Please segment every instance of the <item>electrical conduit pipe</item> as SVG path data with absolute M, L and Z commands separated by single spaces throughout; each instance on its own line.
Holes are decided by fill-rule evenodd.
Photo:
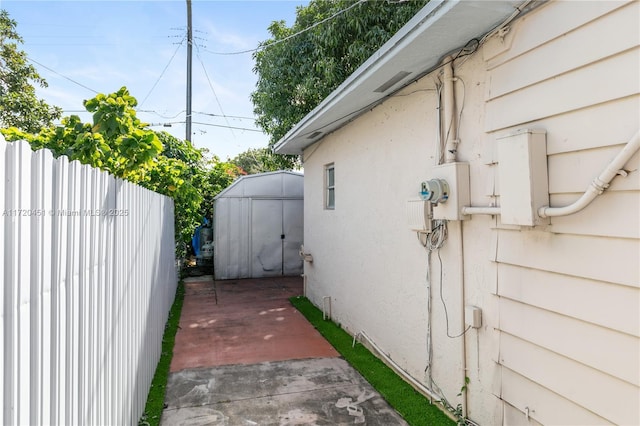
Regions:
M 385 353 L 381 349 L 364 331 L 361 331 L 354 336 L 354 345 L 355 347 L 355 342 L 359 336 L 365 339 L 370 347 L 381 357 L 382 357 L 385 362 L 389 366 L 406 381 L 423 395 L 431 399 L 432 402 L 441 400 L 441 396 L 438 395 L 433 391 L 425 386 L 412 376 Z
M 580 198 L 570 205 L 562 207 L 558 207 L 544 206 L 539 208 L 537 212 L 540 217 L 554 217 L 571 215 L 580 211 L 589 205 L 595 198 L 603 193 L 608 188 L 610 183 L 616 175 L 620 174 L 626 176 L 623 167 L 640 148 L 640 129 L 627 143 L 623 149 L 618 154 L 601 173 L 601 174 L 592 181 L 590 185 Z M 462 215 L 472 215 L 476 214 L 493 215 L 497 215 L 501 212 L 500 207 L 487 206 L 487 207 L 466 206 L 461 209 Z
M 563 207 L 555 207 L 545 206 L 538 209 L 538 215 L 541 217 L 553 217 L 570 215 L 579 212 L 591 203 L 595 198 L 603 193 L 608 188 L 610 183 L 617 174 L 626 174 L 626 172 L 622 171 L 624 166 L 630 159 L 640 148 L 640 129 L 627 143 L 625 146 L 603 171 L 600 175 L 593 180 L 590 185 L 581 197 L 576 201 L 570 205 Z
M 445 150 L 444 155 L 445 163 L 451 163 L 456 161 L 457 146 L 459 142 L 456 118 L 454 84 L 455 79 L 453 69 L 453 59 L 450 55 L 444 59 L 443 69 L 444 109 L 444 126 Z
M 443 69 L 444 109 L 445 131 L 445 150 L 444 157 L 445 163 L 452 163 L 457 161 L 457 147 L 459 143 L 458 134 L 458 123 L 456 118 L 455 91 L 454 83 L 456 79 L 454 75 L 453 64 L 454 59 L 448 55 L 444 60 Z M 458 262 L 460 277 L 460 290 L 461 304 L 460 308 L 461 324 L 464 329 L 464 319 L 465 287 L 464 272 L 464 254 L 463 254 Z M 461 364 L 462 380 L 463 386 L 466 382 L 467 375 L 466 360 L 466 344 L 464 333 L 461 337 L 461 344 L 460 348 L 461 356 Z M 462 414 L 466 419 L 467 415 L 467 392 L 463 391 L 461 398 Z M 464 253 L 463 247 L 463 238 L 462 233 L 463 225 L 462 221 L 458 221 L 459 229 L 459 237 L 458 241 L 460 253 Z

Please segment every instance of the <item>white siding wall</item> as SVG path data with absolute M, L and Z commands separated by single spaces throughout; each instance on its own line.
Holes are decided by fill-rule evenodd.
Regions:
M 626 178 L 617 178 L 609 190 L 583 211 L 572 216 L 552 218 L 549 228 L 530 231 L 498 226 L 494 231 L 497 250 L 497 299 L 500 335 L 500 360 L 503 377 L 500 391 L 505 402 L 522 412 L 528 406 L 532 417 L 542 424 L 640 424 L 640 352 L 639 293 L 640 183 L 637 171 L 640 163 L 636 154 L 626 168 L 634 171 Z M 546 129 L 551 204 L 562 206 L 574 201 L 640 127 L 640 60 L 638 19 L 640 8 L 638 2 L 553 2 L 523 18 L 502 43 L 495 39 L 485 50 L 487 70 L 485 129 L 490 137 L 522 127 Z
M 471 380 L 468 397 L 469 416 L 481 424 L 527 424 L 525 412 L 529 412 L 529 424 L 639 424 L 640 294 L 640 200 L 639 157 L 636 153 L 627 166 L 629 177 L 615 179 L 610 189 L 579 214 L 551 219 L 551 225 L 533 228 L 501 225 L 499 218 L 478 215 L 463 223 L 463 257 L 459 223 L 451 222 L 449 240 L 440 253 L 443 264 L 442 293 L 448 308 L 450 334 L 461 331 L 461 309 L 466 303 L 483 309 L 483 327 L 465 334 L 466 374 Z M 640 126 L 640 99 L 639 2 L 549 2 L 514 23 L 504 40 L 492 39 L 474 55 L 455 62 L 458 107 L 464 103 L 460 133 L 459 160 L 470 162 L 472 205 L 499 204 L 494 147 L 496 138 L 523 128 L 546 130 L 551 206 L 563 206 L 576 200 Z M 305 265 L 309 297 L 320 307 L 324 296 L 331 296 L 333 317 L 352 333 L 363 330 L 386 352 L 415 377 L 426 382 L 426 255 L 405 223 L 405 200 L 415 195 L 435 163 L 436 99 L 432 84 L 437 70 L 305 151 L 305 249 L 313 255 L 314 263 Z M 431 276 L 434 379 L 455 406 L 462 378 L 461 339 L 446 338 L 446 325 L 440 295 L 439 261 L 434 255 Z M 336 210 L 323 210 L 323 167 L 335 162 Z M 460 293 L 460 260 L 464 260 L 464 302 Z
M 106 173 L 63 157 L 54 159 L 48 150 L 32 151 L 26 142 L 7 143 L 0 138 L 0 278 L 2 285 L 0 296 L 0 424 L 61 425 L 136 424 L 142 412 L 159 357 L 164 327 L 177 284 L 174 251 L 173 203 L 171 199 L 115 178 Z

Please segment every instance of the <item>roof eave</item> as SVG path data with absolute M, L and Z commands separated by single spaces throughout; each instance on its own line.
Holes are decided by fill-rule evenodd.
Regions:
M 389 96 L 437 67 L 443 56 L 462 46 L 469 40 L 487 32 L 513 12 L 520 0 L 500 0 L 489 2 L 464 0 L 432 0 L 335 90 L 292 128 L 289 132 L 274 145 L 274 152 L 281 154 L 301 154 L 303 150 L 385 100 Z M 393 78 L 397 76 L 399 68 L 406 68 L 404 77 L 393 84 Z M 424 58 L 416 59 L 410 55 L 412 51 L 419 51 Z M 434 43 L 421 44 L 424 38 L 435 39 Z M 384 82 L 392 82 L 389 86 L 378 93 L 377 90 L 384 86 Z M 464 35 L 460 28 L 469 28 Z M 482 19 L 478 19 L 478 11 L 482 12 Z

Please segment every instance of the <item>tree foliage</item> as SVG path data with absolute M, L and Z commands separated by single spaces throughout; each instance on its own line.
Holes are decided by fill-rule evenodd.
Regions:
M 16 30 L 16 22 L 10 18 L 6 10 L 0 10 L 0 126 L 5 127 L 13 126 L 28 132 L 36 132 L 42 127 L 50 124 L 61 116 L 62 112 L 59 108 L 50 106 L 42 100 L 37 98 L 33 84 L 43 87 L 47 87 L 46 81 L 40 76 L 35 68 L 27 62 L 27 57 L 25 53 L 17 48 L 23 41 Z
M 155 132 L 137 118 L 134 108 L 138 103 L 124 86 L 118 91 L 108 95 L 100 94 L 84 103 L 85 108 L 94 115 L 91 123 L 83 123 L 76 114 L 63 118 L 60 125 L 51 125 L 41 128 L 38 132 L 30 133 L 14 127 L 1 130 L 7 141 L 26 139 L 34 150 L 48 147 L 55 156 L 65 155 L 74 160 L 108 171 L 114 175 L 173 198 L 175 205 L 175 223 L 178 254 L 183 255 L 196 227 L 200 224 L 204 216 L 211 217 L 212 199 L 218 192 L 232 182 L 241 172 L 236 166 L 216 160 L 208 161 L 203 158 L 202 151 L 197 149 L 188 141 L 180 140 L 165 132 Z
M 238 167 L 247 174 L 254 174 L 282 170 L 294 170 L 296 163 L 292 163 L 290 159 L 285 156 L 274 154 L 270 148 L 258 148 L 256 149 L 249 149 L 237 155 L 237 156 L 230 160 L 230 162 Z
M 259 75 L 256 89 L 251 96 L 258 124 L 270 137 L 270 145 L 276 143 L 280 138 L 336 88 L 410 19 L 429 0 L 420 0 L 400 2 L 384 1 L 362 1 L 347 11 L 296 36 L 285 39 L 353 5 L 356 0 L 311 0 L 307 7 L 298 7 L 296 21 L 292 27 L 287 27 L 284 21 L 274 21 L 269 28 L 272 38 L 262 43 L 263 48 L 254 54 L 255 66 L 254 71 Z

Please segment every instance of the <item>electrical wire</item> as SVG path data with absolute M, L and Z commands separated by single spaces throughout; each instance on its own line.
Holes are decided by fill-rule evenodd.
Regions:
M 166 116 L 154 110 L 144 110 L 136 109 L 137 112 L 147 113 L 151 113 L 156 115 L 162 118 L 169 119 L 173 119 L 177 117 L 187 111 L 183 110 L 181 111 L 172 116 Z
M 222 128 L 228 128 L 237 130 L 248 131 L 263 133 L 263 131 L 262 130 L 247 128 L 232 126 L 218 125 L 210 123 L 198 122 L 193 122 L 193 124 L 203 125 Z
M 212 83 L 210 79 L 205 66 L 199 54 L 199 50 L 200 50 L 199 46 L 195 43 L 196 49 L 196 56 L 201 65 L 203 69 L 204 74 L 206 78 L 210 88 L 218 105 L 228 127 L 234 139 L 236 139 L 236 136 L 225 114 L 219 99 L 216 93 Z
M 451 335 L 449 331 L 449 321 L 448 312 L 445 301 L 443 295 L 442 287 L 443 281 L 443 272 L 442 261 L 439 248 L 436 252 L 439 262 L 440 269 L 439 292 L 440 299 L 442 303 L 444 309 L 446 328 L 446 333 L 447 337 L 452 338 L 458 338 L 463 336 L 467 331 L 471 329 L 470 325 L 459 334 L 455 335 Z
M 442 82 L 433 80 L 436 85 L 437 93 L 437 118 L 436 135 L 437 157 L 438 157 L 437 164 L 442 164 L 444 161 L 444 148 L 442 134 L 442 99 L 441 95 L 442 91 Z
M 216 127 L 223 128 L 227 128 L 231 127 L 231 128 L 236 130 L 256 132 L 263 133 L 261 130 L 248 128 L 231 126 L 212 124 L 213 123 L 197 122 L 192 122 L 192 124 L 199 124 L 197 125 Z M 171 122 L 157 123 L 150 124 L 153 126 L 160 126 L 169 127 L 174 124 L 186 124 L 186 121 L 169 121 Z
M 31 62 L 32 62 L 65 79 L 75 84 L 96 94 L 100 93 L 99 92 L 95 90 L 64 75 L 41 63 L 35 60 L 29 56 L 27 54 L 27 59 Z
M 197 114 L 215 117 L 219 117 L 232 118 L 238 119 L 251 120 L 256 121 L 255 117 L 238 116 L 230 115 L 221 115 L 212 113 L 208 113 L 196 111 L 192 111 L 193 114 Z
M 169 61 L 162 71 L 149 91 L 142 101 L 138 106 L 141 107 L 145 102 L 151 94 L 159 82 L 170 65 L 175 57 L 179 50 L 182 46 L 186 38 L 187 37 L 183 37 L 178 46 L 169 60 Z
M 446 220 L 434 220 L 435 226 L 432 231 L 428 234 L 425 247 L 431 252 L 438 250 L 443 246 L 448 236 L 448 229 Z
M 432 366 L 433 358 L 432 335 L 431 331 L 432 317 L 432 305 L 430 272 L 431 256 L 432 251 L 427 251 L 427 265 L 426 280 L 427 284 L 426 288 L 427 292 L 427 327 L 426 334 L 427 365 L 424 372 L 428 374 L 429 388 L 433 390 Z
M 210 54 L 219 55 L 236 55 L 256 52 L 276 45 L 282 43 L 302 34 L 322 24 L 331 20 L 353 8 L 358 5 L 367 1 L 368 0 L 360 0 L 348 7 L 339 11 L 328 17 L 311 25 L 308 27 L 301 30 L 282 39 L 275 41 L 271 43 L 263 44 L 255 48 L 246 50 L 231 52 L 216 52 L 205 49 L 202 49 Z
M 534 0 L 527 0 L 520 5 L 515 7 L 515 11 L 506 19 L 501 23 L 495 27 L 481 38 L 479 42 L 481 44 L 485 42 L 489 38 L 498 33 L 502 30 L 514 19 L 523 12 L 523 10 Z
M 466 96 L 466 86 L 463 79 L 459 77 L 455 77 L 454 82 L 460 81 L 461 82 L 463 87 L 462 100 L 459 115 L 457 125 L 459 130 L 460 127 L 461 129 L 461 122 L 463 114 L 465 104 Z

